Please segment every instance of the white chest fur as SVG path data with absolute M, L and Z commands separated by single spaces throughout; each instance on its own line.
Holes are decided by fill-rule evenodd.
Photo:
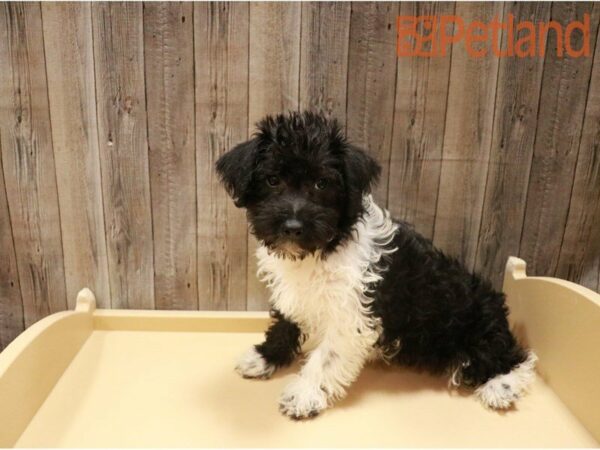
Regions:
M 269 252 L 263 245 L 257 251 L 259 277 L 267 283 L 272 292 L 271 305 L 285 316 L 299 325 L 310 341 L 321 342 L 328 333 L 347 335 L 357 333 L 374 344 L 379 334 L 378 322 L 370 313 L 370 300 L 367 289 L 368 285 L 381 279 L 381 259 L 383 255 L 392 251 L 388 246 L 397 228 L 390 218 L 388 212 L 380 209 L 369 196 L 364 198 L 366 212 L 362 220 L 357 223 L 350 239 L 338 249 L 324 258 L 317 254 L 298 260 L 290 260 Z

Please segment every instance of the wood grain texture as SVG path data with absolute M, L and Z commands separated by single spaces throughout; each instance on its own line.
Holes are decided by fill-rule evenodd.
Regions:
M 154 270 L 155 304 L 157 309 L 198 309 L 198 301 L 196 251 L 196 197 L 194 91 L 193 4 L 176 2 L 171 3 L 149 2 L 144 5 L 144 35 L 146 90 L 148 118 L 148 138 L 154 248 Z
M 475 262 L 475 269 L 491 279 L 496 288 L 501 288 L 506 261 L 509 256 L 518 254 L 527 194 L 527 189 L 538 115 L 538 107 L 544 62 L 543 58 L 501 58 L 496 93 L 493 133 L 482 216 Z M 504 17 L 513 14 L 517 23 L 528 20 L 534 17 L 541 22 L 548 22 L 550 14 L 550 3 L 538 2 L 512 2 L 504 4 Z M 507 48 L 507 34 L 503 34 L 502 48 Z M 514 38 L 520 38 L 527 33 L 522 33 Z
M 600 31 L 598 31 L 591 78 L 579 148 L 573 188 L 571 195 L 566 225 L 561 245 L 557 269 L 555 275 L 564 279 L 580 280 L 580 283 L 594 290 L 600 290 L 598 275 L 600 271 L 600 136 Z
M 560 248 L 567 219 L 571 195 L 593 58 L 559 58 L 552 49 L 556 49 L 556 33 L 549 34 L 545 61 L 541 92 L 540 110 L 543 114 L 538 121 L 528 191 L 525 217 L 520 244 L 520 257 L 528 261 L 528 270 L 533 274 L 554 274 L 558 264 Z M 596 37 L 600 15 L 600 3 L 552 3 L 551 19 L 564 25 L 576 19 L 581 21 L 584 13 L 591 13 L 591 36 Z M 578 49 L 581 45 L 581 35 L 573 34 L 573 46 Z M 593 55 L 595 45 L 595 39 L 591 39 L 590 47 Z
M 2 263 L 0 265 L 0 351 L 8 345 L 24 328 L 23 306 L 15 253 L 10 215 L 6 195 L 6 191 L 2 166 L 1 138 L 0 140 L 0 260 Z
M 111 290 L 112 308 L 154 308 L 152 225 L 148 162 L 146 103 L 145 99 L 142 3 L 93 3 L 92 10 L 99 143 L 102 178 L 109 274 Z
M 254 130 L 254 124 L 267 114 L 283 113 L 298 108 L 299 71 L 300 67 L 300 39 L 301 7 L 299 3 L 255 2 L 250 4 L 249 29 L 249 121 L 250 131 Z
M 396 83 L 396 39 L 397 33 L 396 24 L 399 8 L 397 3 L 385 2 L 357 2 L 351 4 L 348 67 L 347 86 L 347 136 L 353 142 L 366 150 L 381 163 L 382 171 L 379 182 L 373 192 L 374 199 L 382 206 L 387 206 L 388 202 L 389 166 L 394 115 L 394 95 Z
M 301 3 L 252 2 L 250 6 L 249 31 L 250 35 L 249 52 L 249 134 L 253 133 L 255 123 L 268 114 L 282 113 L 298 109 L 300 45 Z M 265 285 L 256 278 L 257 264 L 255 254 L 258 242 L 250 233 L 248 239 L 247 310 L 267 310 L 269 293 Z
M 213 165 L 220 155 L 247 138 L 263 115 L 301 109 L 321 110 L 338 118 L 352 141 L 368 149 L 382 164 L 383 176 L 374 196 L 398 218 L 413 223 L 418 231 L 500 285 L 507 255 L 524 257 L 532 274 L 563 277 L 600 291 L 600 3 L 464 3 L 442 2 L 365 3 L 304 2 L 224 3 L 0 3 L 0 347 L 7 345 L 22 328 L 55 311 L 72 307 L 77 291 L 86 284 L 94 290 L 100 307 L 267 310 L 268 290 L 256 279 L 255 239 L 249 235 L 244 211 L 235 208 L 216 176 Z M 518 21 L 567 23 L 590 12 L 592 57 L 556 57 L 556 32 L 550 31 L 545 58 L 471 58 L 461 42 L 440 58 L 399 57 L 396 53 L 396 15 L 421 16 L 460 15 L 466 24 L 474 20 L 506 19 L 511 12 Z M 582 38 L 575 33 L 572 48 L 579 48 Z
M 404 57 L 398 58 L 395 99 L 392 144 L 389 172 L 388 207 L 393 216 L 412 223 L 418 231 L 428 238 L 433 238 L 434 224 L 440 178 L 445 121 L 447 107 L 451 54 L 450 49 L 447 56 L 434 58 Z M 431 16 L 452 15 L 454 11 L 454 3 L 407 2 L 400 5 L 400 14 L 410 16 Z
M 475 256 L 485 190 L 488 162 L 492 138 L 494 103 L 498 70 L 498 58 L 489 55 L 484 57 L 474 58 L 468 55 L 463 45 L 453 47 L 443 149 L 443 155 L 434 231 L 434 243 L 450 254 L 456 256 L 470 268 L 474 265 Z M 466 22 L 478 20 L 488 24 L 495 16 L 502 21 L 503 7 L 502 3 L 456 3 L 456 14 Z
M 300 108 L 322 111 L 331 116 L 335 116 L 342 125 L 346 124 L 347 80 L 348 64 L 348 54 L 351 4 L 344 2 L 307 2 L 302 4 L 301 45 L 300 74 Z
M 39 3 L 2 3 L 0 7 L 0 135 L 5 187 L 9 207 L 24 310 L 25 325 L 28 326 L 50 313 L 66 309 L 65 281 L 58 200 L 49 111 L 41 12 Z
M 247 227 L 244 211 L 235 208 L 219 181 L 213 166 L 218 157 L 238 143 L 247 140 L 248 122 L 248 43 L 249 5 L 245 3 L 195 3 L 194 8 L 194 17 L 196 105 L 196 140 L 198 223 L 198 280 L 200 309 L 218 309 L 241 310 L 246 309 L 247 251 Z
M 78 291 L 84 287 L 89 287 L 95 294 L 99 307 L 110 307 L 110 288 L 109 284 L 98 141 L 92 32 L 91 23 L 91 5 L 84 3 L 42 3 L 44 40 L 47 65 L 49 99 L 57 183 L 59 199 L 68 307 L 73 309 Z

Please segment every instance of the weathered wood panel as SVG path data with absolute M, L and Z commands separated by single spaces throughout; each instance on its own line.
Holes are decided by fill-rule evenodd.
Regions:
M 600 256 L 600 30 L 596 42 L 595 54 L 580 144 L 579 148 L 573 188 L 570 200 L 567 220 L 561 245 L 557 269 L 555 275 L 562 278 L 576 280 L 592 289 L 599 290 Z
M 498 59 L 489 52 L 487 56 L 476 58 L 468 56 L 464 45 L 453 47 L 450 76 L 448 99 L 438 200 L 434 229 L 434 243 L 461 260 L 471 269 L 474 264 L 485 188 L 489 154 L 491 145 L 495 94 L 498 71 Z M 503 9 L 502 3 L 456 3 L 456 14 L 466 22 L 478 20 L 488 24 L 495 16 L 502 21 Z
M 48 100 L 40 3 L 1 3 L 0 8 L 0 135 L 5 187 L 10 212 L 26 327 L 52 312 L 67 309 L 59 211 Z
M 142 3 L 93 3 L 92 9 L 99 143 L 107 240 L 108 263 L 111 292 L 112 306 L 118 308 L 154 308 L 152 224 L 148 164 L 147 126 L 145 93 Z
M 543 58 L 501 58 L 496 93 L 493 133 L 484 202 L 475 263 L 476 270 L 489 277 L 497 288 L 501 288 L 505 264 L 508 257 L 519 253 L 519 243 L 522 229 L 530 168 L 537 122 L 540 91 L 544 62 Z M 537 2 L 513 2 L 504 4 L 504 18 L 513 13 L 516 22 L 528 20 L 532 17 L 545 22 L 549 20 L 551 3 Z M 502 48 L 507 49 L 507 34 L 503 33 Z M 522 32 L 514 38 L 522 38 L 526 33 Z
M 247 245 L 247 227 L 244 212 L 235 207 L 220 184 L 214 169 L 214 165 L 219 156 L 236 144 L 247 140 L 248 122 L 248 61 L 249 7 L 248 3 L 195 3 L 194 8 L 194 26 L 196 77 L 196 155 L 198 218 L 198 271 L 199 303 L 201 309 L 220 309 L 241 310 L 246 309 Z
M 74 308 L 77 292 L 85 286 L 94 290 L 99 307 L 110 307 L 110 293 L 106 247 L 98 141 L 92 32 L 91 23 L 91 5 L 87 3 L 42 3 L 44 40 L 47 67 L 50 110 L 62 233 L 67 294 L 67 300 L 70 308 Z
M 145 3 L 144 12 L 144 35 L 146 90 L 148 117 L 148 137 L 154 249 L 154 270 L 155 304 L 157 309 L 198 309 L 196 251 L 196 188 L 194 98 L 193 3 L 170 2 Z
M 352 142 L 364 148 L 382 164 L 382 171 L 380 179 L 373 193 L 374 199 L 383 206 L 387 206 L 392 134 L 394 115 L 394 95 L 396 83 L 396 20 L 399 9 L 397 3 L 385 2 L 357 2 L 351 4 L 351 11 L 348 66 L 347 85 L 347 135 Z
M 267 114 L 273 114 L 296 110 L 298 106 L 299 74 L 300 66 L 300 41 L 301 7 L 300 3 L 254 2 L 250 4 L 249 27 L 249 121 L 250 131 L 254 130 L 254 124 Z
M 552 32 L 548 36 L 547 48 L 541 92 L 540 109 L 543 113 L 538 121 L 528 191 L 525 218 L 520 244 L 520 256 L 528 262 L 528 269 L 531 273 L 553 274 L 556 270 L 570 202 L 574 176 L 593 58 L 559 58 L 554 50 L 556 46 L 556 33 Z M 584 13 L 591 13 L 591 36 L 596 36 L 600 15 L 600 3 L 552 3 L 551 19 L 564 25 L 575 19 L 581 20 Z M 573 48 L 581 48 L 581 34 L 572 34 Z M 590 44 L 592 55 L 595 47 L 595 38 Z
M 395 98 L 392 147 L 389 172 L 388 207 L 393 216 L 411 222 L 419 232 L 431 239 L 433 235 L 440 177 L 445 121 L 447 107 L 451 52 L 451 48 L 447 57 L 426 58 L 412 57 L 402 57 L 398 58 Z M 406 16 L 431 16 L 452 15 L 454 11 L 454 3 L 405 2 L 400 5 L 400 14 Z
M 255 123 L 268 114 L 275 114 L 298 109 L 300 45 L 301 3 L 256 2 L 250 4 L 249 31 L 250 35 L 249 52 L 249 133 L 253 133 Z M 249 310 L 267 310 L 269 293 L 264 284 L 256 278 L 257 266 L 255 255 L 257 240 L 250 234 L 248 238 L 247 306 Z
M 10 343 L 24 329 L 23 306 L 13 240 L 12 229 L 6 194 L 2 164 L 1 139 L 0 142 L 0 260 L 2 263 L 0 265 L 0 350 Z M 0 37 L 4 36 L 0 31 Z
M 348 54 L 351 4 L 344 2 L 307 2 L 302 4 L 301 45 L 300 76 L 300 109 L 320 110 L 337 118 L 342 125 L 346 124 L 347 80 L 348 66 Z
M 310 108 L 337 117 L 352 141 L 367 148 L 382 163 L 383 177 L 374 194 L 395 216 L 413 223 L 417 230 L 500 285 L 506 257 L 516 253 L 528 261 L 529 273 L 567 278 L 600 290 L 600 90 L 599 3 L 463 3 L 441 2 L 381 3 L 147 3 L 0 3 L 0 323 L 0 348 L 25 326 L 50 313 L 73 305 L 76 292 L 85 284 L 94 289 L 100 306 L 178 309 L 267 309 L 268 292 L 256 278 L 255 239 L 249 235 L 243 210 L 236 209 L 216 177 L 213 165 L 219 156 L 253 132 L 255 122 L 267 114 Z M 463 43 L 455 44 L 444 57 L 396 57 L 396 15 L 429 16 L 458 15 L 465 21 L 515 18 L 537 22 L 580 20 L 590 12 L 592 57 L 556 57 L 556 31 L 550 31 L 545 57 L 474 58 L 467 55 Z M 572 48 L 580 48 L 582 35 L 573 33 Z

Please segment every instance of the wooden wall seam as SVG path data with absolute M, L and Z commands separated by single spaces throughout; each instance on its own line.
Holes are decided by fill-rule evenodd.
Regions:
M 192 92 L 194 105 L 193 110 L 194 138 L 194 173 L 196 190 L 198 185 L 198 174 L 196 169 L 198 166 L 198 157 L 197 153 L 198 143 L 198 135 L 196 127 L 197 122 L 196 101 L 197 96 L 196 87 L 197 68 L 196 61 L 196 43 L 195 34 L 196 12 L 195 7 L 192 7 L 191 15 L 192 27 L 192 44 L 193 56 L 192 60 L 193 68 L 193 85 Z M 196 219 L 196 227 L 194 239 L 196 240 L 194 247 L 195 247 L 195 254 L 196 274 L 198 273 L 199 259 L 199 255 L 197 239 L 198 229 L 198 216 L 199 212 L 197 190 L 196 193 L 194 207 L 194 212 Z M 196 309 L 200 311 L 200 297 L 199 293 L 200 287 L 196 279 L 196 290 L 198 294 L 196 298 Z
M 4 263 L 0 267 L 0 350 L 5 347 L 24 330 L 25 326 L 23 304 L 17 265 L 9 205 L 8 206 L 2 159 L 2 140 L 0 135 L 0 256 L 0 260 Z
M 62 228 L 63 230 L 60 196 L 58 190 L 58 182 L 56 168 L 56 148 L 51 110 L 50 109 L 50 90 L 48 76 L 48 59 L 46 55 L 46 38 L 43 28 L 44 23 L 43 16 L 42 2 L 38 2 L 40 22 L 41 24 L 42 51 L 44 60 L 44 74 L 46 81 L 46 100 L 48 107 L 48 122 L 50 133 L 50 143 L 52 150 L 52 154 L 54 165 L 53 177 L 54 177 L 53 183 L 56 188 L 56 199 L 58 226 L 60 233 L 61 256 L 62 272 L 65 278 L 63 282 L 65 291 L 65 303 L 67 308 L 70 306 L 68 292 L 66 289 L 66 273 L 64 253 L 65 243 L 62 234 Z
M 150 159 L 151 155 L 150 148 L 150 128 L 149 117 L 150 109 L 148 103 L 148 94 L 146 66 L 145 13 L 146 7 L 149 2 L 141 2 L 141 14 L 140 18 L 141 26 L 141 56 L 142 62 L 141 66 L 143 85 L 143 97 L 144 99 L 146 124 L 145 131 L 145 141 L 146 145 L 145 152 L 146 172 L 148 179 L 147 187 L 148 187 L 147 193 L 149 202 L 150 221 L 151 251 L 152 269 L 151 274 L 152 284 L 153 304 L 152 309 L 156 309 L 157 304 L 156 301 L 156 256 L 155 229 L 155 220 L 151 174 L 151 166 Z
M 97 138 L 99 175 L 100 179 L 100 187 L 101 207 L 103 220 L 102 225 L 105 231 L 104 244 L 104 251 L 106 255 L 106 269 L 108 274 L 108 242 L 106 228 L 107 221 L 106 216 L 103 190 L 104 182 L 104 175 L 102 169 L 102 165 L 100 152 L 101 144 L 101 138 L 98 130 L 96 134 Z M 96 52 L 94 42 L 94 36 L 96 36 L 95 23 L 92 16 L 92 6 L 90 3 L 90 30 L 92 37 L 92 55 L 94 79 L 94 89 L 93 89 L 95 112 L 95 119 L 98 128 L 98 119 L 100 115 L 99 107 L 98 94 L 96 86 Z M 110 274 L 107 278 L 108 300 L 104 302 L 107 308 L 113 308 L 113 289 Z

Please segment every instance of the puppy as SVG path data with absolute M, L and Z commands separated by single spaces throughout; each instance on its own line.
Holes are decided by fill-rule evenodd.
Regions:
M 268 117 L 257 124 L 257 131 L 252 139 L 233 148 L 217 161 L 216 169 L 237 207 L 246 208 L 251 231 L 261 243 L 257 251 L 259 275 L 271 289 L 272 322 L 263 342 L 249 349 L 239 360 L 236 370 L 246 378 L 269 378 L 278 368 L 288 365 L 302 352 L 309 354 L 298 376 L 285 389 L 279 401 L 281 413 L 296 419 L 312 417 L 342 398 L 367 361 L 379 358 L 449 376 L 451 386 L 471 386 L 482 402 L 492 408 L 507 408 L 524 393 L 534 378 L 535 355 L 523 349 L 509 331 L 504 294 L 493 290 L 489 282 L 469 272 L 455 259 L 445 255 L 406 223 L 392 219 L 387 211 L 376 205 L 369 193 L 380 173 L 380 166 L 369 155 L 346 140 L 337 122 L 317 113 L 306 112 Z

